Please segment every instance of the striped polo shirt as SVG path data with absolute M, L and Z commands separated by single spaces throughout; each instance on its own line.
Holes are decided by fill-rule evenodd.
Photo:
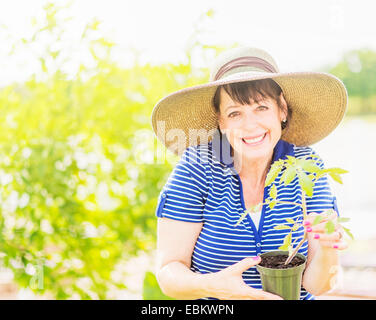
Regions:
M 191 262 L 191 270 L 201 274 L 217 272 L 245 258 L 278 249 L 283 243 L 283 239 L 290 230 L 275 230 L 274 227 L 280 224 L 288 224 L 285 219 L 303 219 L 303 214 L 300 206 L 289 204 L 276 204 L 272 210 L 266 204 L 262 208 L 258 229 L 248 214 L 239 225 L 235 226 L 241 215 L 246 210 L 244 202 L 241 179 L 234 168 L 234 163 L 229 151 L 229 144 L 226 138 L 217 132 L 210 143 L 196 146 L 190 146 L 185 150 L 168 179 L 159 196 L 156 212 L 156 217 L 164 217 L 181 221 L 203 223 L 202 229 L 195 245 Z M 332 194 L 326 175 L 315 182 L 313 197 L 306 197 L 307 213 L 314 212 L 319 213 L 331 208 L 338 212 L 335 198 Z M 313 154 L 318 155 L 309 147 L 299 147 L 280 139 L 274 149 L 272 162 L 285 158 L 289 155 L 299 158 Z M 301 203 L 301 191 L 297 177 L 288 185 L 279 182 L 283 169 L 275 180 L 278 190 L 278 200 Z M 243 272 L 243 278 L 246 284 L 257 289 L 262 289 L 260 275 L 254 266 Z M 292 233 L 292 243 L 297 243 L 303 238 L 304 228 L 302 227 Z M 314 299 L 314 296 L 302 288 L 300 299 Z M 307 240 L 298 251 L 307 257 L 308 247 Z M 264 199 L 268 198 L 270 186 L 264 188 Z M 321 159 L 318 163 L 322 169 L 324 165 Z

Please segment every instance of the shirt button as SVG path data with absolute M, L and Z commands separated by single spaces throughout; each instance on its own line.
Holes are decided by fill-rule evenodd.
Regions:
M 257 247 L 261 247 L 261 244 L 259 243 L 256 244 Z
M 166 198 L 166 194 L 162 194 L 162 198 Z

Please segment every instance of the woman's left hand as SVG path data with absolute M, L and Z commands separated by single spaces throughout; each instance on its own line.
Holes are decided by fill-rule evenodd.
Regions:
M 330 248 L 335 249 L 341 250 L 346 249 L 348 245 L 343 236 L 344 232 L 341 226 L 338 221 L 337 213 L 333 210 L 330 214 L 325 216 L 325 217 L 319 224 L 313 225 L 315 219 L 319 214 L 314 212 L 309 214 L 303 222 L 303 224 L 307 232 L 308 237 L 312 239 L 316 239 L 322 247 Z M 325 232 L 325 225 L 330 219 L 334 224 L 334 232 L 329 234 Z

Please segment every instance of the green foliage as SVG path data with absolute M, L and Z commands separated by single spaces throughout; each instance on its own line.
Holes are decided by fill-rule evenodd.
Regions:
M 329 175 L 335 182 L 342 183 L 341 175 L 349 171 L 339 168 L 330 168 L 326 169 L 320 167 L 320 158 L 316 155 L 313 154 L 299 159 L 288 155 L 286 159 L 280 159 L 272 164 L 265 181 L 265 187 L 270 186 L 269 192 L 269 196 L 264 203 L 257 204 L 257 207 L 268 205 L 272 210 L 277 203 L 289 204 L 299 206 L 303 209 L 304 218 L 306 218 L 306 210 L 305 201 L 306 197 L 313 197 L 315 182 L 324 176 Z M 280 230 L 291 230 L 285 237 L 283 244 L 278 249 L 289 252 L 289 259 L 291 260 L 299 248 L 303 244 L 302 240 L 295 248 L 292 242 L 292 232 L 296 231 L 303 226 L 302 221 L 290 219 L 286 219 L 287 224 L 276 225 L 273 229 Z M 302 203 L 283 201 L 278 200 L 278 184 L 282 184 L 287 185 L 293 181 L 298 176 L 298 182 L 302 190 Z M 314 225 L 318 224 L 326 217 L 334 211 L 332 210 L 327 210 L 319 216 L 315 218 Z M 325 229 L 328 234 L 334 232 L 335 227 L 333 221 L 328 220 L 325 225 Z M 240 217 L 235 226 L 237 226 L 244 219 L 248 212 L 246 210 Z M 349 218 L 340 218 L 337 223 L 348 222 Z M 350 231 L 342 226 L 346 233 L 352 238 L 353 237 Z M 281 177 L 277 183 L 276 181 L 282 171 Z M 306 235 L 305 233 L 304 240 Z
M 285 237 L 283 243 L 283 245 L 279 247 L 279 249 L 285 251 L 289 251 L 290 247 L 291 249 L 292 236 L 292 232 L 290 231 Z
M 285 237 L 282 246 L 279 247 L 279 250 L 287 251 L 292 254 L 293 249 L 292 236 L 292 232 L 297 231 L 303 225 L 298 220 L 296 221 L 290 218 L 286 218 L 288 219 L 284 219 L 288 222 L 288 225 L 284 224 L 278 225 L 273 228 L 276 230 L 290 230 L 290 231 Z M 292 226 L 289 225 L 291 224 Z
M 45 20 L 35 21 L 35 33 L 29 38 L 17 43 L 14 50 L 28 50 L 40 39 L 50 39 L 43 52 L 29 58 L 40 62 L 40 72 L 24 83 L 10 85 L 1 89 L 0 96 L 1 127 L 0 132 L 0 235 L 0 258 L 3 266 L 12 270 L 15 282 L 21 287 L 31 288 L 37 293 L 48 293 L 58 299 L 77 297 L 84 299 L 105 299 L 110 287 L 124 288 L 123 280 L 113 276 L 117 265 L 140 252 L 154 250 L 156 231 L 155 209 L 159 192 L 172 168 L 170 162 L 156 163 L 155 140 L 150 127 L 150 117 L 153 106 L 163 96 L 182 87 L 202 82 L 209 76 L 204 71 L 195 76 L 190 64 L 153 66 L 149 65 L 136 65 L 130 69 L 122 69 L 108 59 L 114 44 L 100 35 L 98 21 L 88 24 L 82 36 L 82 43 L 87 44 L 87 55 L 94 64 L 90 67 L 82 63 L 75 77 L 69 77 L 62 71 L 65 63 L 69 63 L 69 55 L 64 50 L 64 23 L 58 19 L 59 8 L 49 3 L 45 8 Z
M 276 180 L 281 170 L 284 170 L 279 181 L 285 185 L 287 185 L 293 181 L 297 177 L 300 186 L 307 196 L 311 197 L 313 194 L 313 190 L 315 182 L 325 175 L 330 175 L 336 182 L 342 183 L 340 175 L 348 172 L 349 171 L 339 168 L 333 168 L 323 169 L 320 167 L 319 160 L 317 155 L 312 155 L 299 159 L 291 156 L 287 156 L 287 159 L 281 159 L 273 163 L 266 178 L 265 187 L 271 185 L 269 196 L 275 200 L 277 193 L 276 184 L 273 184 Z
M 257 212 L 262 209 L 262 203 L 252 206 L 249 210 L 245 210 L 241 215 L 239 219 L 235 225 L 233 226 L 236 227 L 244 220 L 244 218 L 248 215 L 246 214 Z
M 343 229 L 348 236 L 353 240 L 354 240 L 354 236 L 351 232 L 350 229 L 343 226 L 342 227 Z
M 341 174 L 349 172 L 340 168 L 320 168 L 319 159 L 317 155 L 310 155 L 300 159 L 287 155 L 287 159 L 278 161 L 273 163 L 266 179 L 266 186 L 271 185 L 269 197 L 266 202 L 272 209 L 277 202 L 301 206 L 306 219 L 306 212 L 305 201 L 306 197 L 313 197 L 315 182 L 324 176 L 329 175 L 335 181 L 342 184 Z M 282 174 L 279 183 L 286 185 L 292 182 L 298 176 L 298 182 L 302 190 L 302 203 L 298 203 L 282 201 L 277 200 L 277 185 L 275 182 L 278 176 L 274 172 L 280 172 L 284 169 L 285 170 Z M 279 230 L 289 229 L 291 231 L 285 236 L 283 245 L 279 247 L 280 250 L 289 251 L 289 257 L 287 261 L 292 259 L 303 242 L 301 241 L 295 249 L 292 242 L 292 232 L 297 230 L 303 226 L 302 222 L 286 219 L 291 226 L 283 224 L 275 226 L 274 229 Z M 335 225 L 333 221 L 329 219 L 324 219 L 334 212 L 333 210 L 327 210 L 315 218 L 313 225 L 320 223 L 325 220 L 325 232 L 328 234 L 335 232 Z M 338 219 L 338 223 L 345 222 L 349 220 L 348 218 Z M 352 236 L 347 228 L 347 233 Z M 305 233 L 303 239 L 307 236 Z
M 345 53 L 341 61 L 329 71 L 342 79 L 348 91 L 349 95 L 367 97 L 374 95 L 376 91 L 376 76 L 375 72 L 376 66 L 376 52 L 369 49 L 362 49 L 358 50 L 353 50 Z
M 369 49 L 362 49 L 358 50 L 353 50 L 345 53 L 341 61 L 327 71 L 335 75 L 343 81 L 348 91 L 349 97 L 349 106 L 348 115 L 368 114 L 376 112 L 376 72 L 375 74 L 376 66 L 376 52 Z
M 146 300 L 175 300 L 165 295 L 161 290 L 158 284 L 157 280 L 155 276 L 152 272 L 149 271 L 145 273 L 145 276 L 143 284 L 143 299 Z

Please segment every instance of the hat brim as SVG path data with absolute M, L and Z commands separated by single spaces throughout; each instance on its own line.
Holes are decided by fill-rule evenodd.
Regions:
M 160 100 L 154 107 L 151 118 L 153 129 L 158 139 L 172 152 L 179 155 L 189 146 L 211 141 L 214 131 L 217 127 L 217 118 L 211 101 L 218 86 L 232 83 L 271 78 L 281 87 L 287 103 L 292 112 L 289 126 L 282 133 L 282 139 L 297 146 L 307 146 L 316 143 L 324 138 L 337 127 L 343 118 L 346 110 L 348 97 L 346 89 L 341 80 L 331 74 L 315 72 L 269 73 L 241 72 L 219 80 L 182 89 L 168 95 Z

